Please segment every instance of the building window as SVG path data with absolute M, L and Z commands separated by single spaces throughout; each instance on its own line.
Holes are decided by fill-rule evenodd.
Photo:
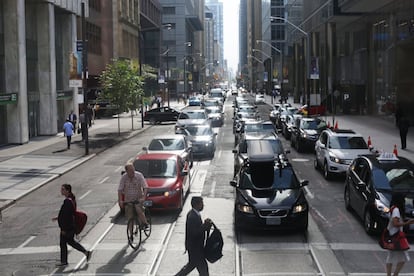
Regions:
M 271 6 L 284 6 L 284 0 L 271 0 Z
M 89 0 L 89 8 L 93 9 L 97 11 L 101 11 L 101 0 Z
M 283 25 L 272 25 L 271 28 L 271 40 L 285 40 L 285 26 Z
M 163 13 L 164 15 L 168 14 L 172 15 L 175 14 L 175 7 L 163 7 Z
M 89 22 L 86 22 L 86 36 L 88 43 L 88 51 L 89 53 L 93 53 L 98 55 L 102 54 L 101 41 L 101 28 L 98 26 Z

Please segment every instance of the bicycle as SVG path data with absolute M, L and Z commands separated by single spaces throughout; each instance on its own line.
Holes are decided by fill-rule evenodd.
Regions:
M 128 243 L 132 249 L 137 250 L 140 246 L 142 242 L 142 231 L 147 238 L 150 236 L 152 227 L 150 209 L 152 205 L 152 201 L 147 200 L 143 202 L 143 207 L 145 216 L 147 220 L 148 226 L 146 227 L 140 224 L 135 207 L 134 210 L 134 217 L 128 220 L 127 227 L 127 235 Z M 136 205 L 140 203 L 139 201 L 134 201 L 132 202 L 125 202 L 125 204 L 129 204 Z

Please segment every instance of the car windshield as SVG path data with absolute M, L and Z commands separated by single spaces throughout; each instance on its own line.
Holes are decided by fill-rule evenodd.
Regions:
M 283 154 L 284 152 L 282 142 L 279 139 L 275 140 L 266 140 L 269 141 L 272 147 L 274 154 Z M 249 140 L 244 140 L 240 143 L 239 148 L 239 152 L 242 153 L 247 153 L 247 149 L 250 142 Z
M 176 163 L 174 159 L 168 159 L 166 160 L 135 160 L 134 164 L 135 170 L 143 174 L 145 178 L 174 178 L 177 176 L 177 172 Z
M 220 110 L 217 108 L 207 108 L 209 109 L 205 109 L 208 115 L 209 114 L 216 114 L 220 113 Z
M 167 151 L 172 150 L 182 150 L 185 148 L 184 141 L 181 139 L 153 139 L 150 144 L 148 148 L 150 150 L 163 150 Z
M 209 136 L 213 135 L 213 131 L 212 131 L 211 127 L 207 126 L 188 126 L 185 130 L 187 133 L 188 134 L 192 136 Z
M 178 119 L 206 119 L 206 116 L 204 112 L 181 112 Z
M 336 149 L 368 149 L 368 147 L 363 137 L 351 136 L 352 137 L 342 136 L 338 136 L 336 137 L 331 137 L 329 144 L 329 148 Z
M 399 190 L 408 190 L 406 189 L 414 190 L 414 173 L 412 169 L 406 168 L 392 168 L 387 170 L 377 169 L 373 169 L 373 183 L 377 189 L 394 190 L 394 191 Z
M 310 129 L 315 130 L 322 129 L 327 127 L 326 122 L 322 120 L 318 120 L 308 121 L 305 120 L 301 121 L 301 128 L 304 129 Z
M 292 189 L 299 188 L 300 184 L 291 167 L 282 168 L 282 172 L 277 168 L 273 170 L 274 174 L 273 175 L 273 179 L 269 179 L 269 173 L 264 173 L 260 170 L 250 173 L 247 170 L 242 176 L 239 187 L 242 189 L 248 189 L 263 188 L 266 186 L 269 188 L 277 190 Z M 263 182 L 270 182 L 267 184 L 263 185 Z
M 245 132 L 260 132 L 264 130 L 262 129 L 264 129 L 262 124 L 260 123 L 256 123 L 258 124 L 245 124 L 244 129 Z

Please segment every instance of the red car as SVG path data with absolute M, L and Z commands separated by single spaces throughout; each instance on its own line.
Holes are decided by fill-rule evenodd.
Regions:
M 180 210 L 183 208 L 186 197 L 190 189 L 189 164 L 177 154 L 163 153 L 148 153 L 137 156 L 134 162 L 135 170 L 141 172 L 144 176 L 148 185 L 148 189 L 147 200 L 152 200 L 152 205 L 151 209 L 175 209 Z

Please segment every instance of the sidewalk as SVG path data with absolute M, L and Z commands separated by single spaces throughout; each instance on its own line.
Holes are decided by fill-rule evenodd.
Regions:
M 362 135 L 367 142 L 369 137 L 370 137 L 373 147 L 382 152 L 393 152 L 394 144 L 397 147 L 398 155 L 407 158 L 413 162 L 414 162 L 414 129 L 410 128 L 407 138 L 407 149 L 402 150 L 398 128 L 395 125 L 393 116 L 377 115 L 378 116 L 370 115 L 347 115 L 342 114 L 334 116 L 330 115 L 322 116 L 325 121 L 329 122 L 332 127 L 337 121 L 338 125 L 338 128 L 347 129 L 351 129 Z M 293 103 L 293 98 L 291 97 L 287 100 L 292 106 L 299 107 L 303 105 L 297 103 Z M 271 97 L 267 95 L 265 97 L 267 104 L 271 105 Z M 276 97 L 275 103 L 279 103 L 279 97 Z
M 141 114 L 139 113 L 132 118 L 130 113 L 120 114 L 118 130 L 118 117 L 97 119 L 94 123 L 88 130 L 89 154 L 86 156 L 85 144 L 82 140 L 80 134 L 75 134 L 72 138 L 71 148 L 67 150 L 66 139 L 61 132 L 54 136 L 49 136 L 35 137 L 26 144 L 22 145 L 13 145 L 0 148 L 0 211 L 6 208 L 25 195 L 58 177 L 70 170 L 91 159 L 97 154 L 122 141 L 130 138 L 144 131 L 152 126 L 146 122 L 142 128 Z M 175 102 L 170 104 L 171 108 L 181 109 L 185 106 Z

